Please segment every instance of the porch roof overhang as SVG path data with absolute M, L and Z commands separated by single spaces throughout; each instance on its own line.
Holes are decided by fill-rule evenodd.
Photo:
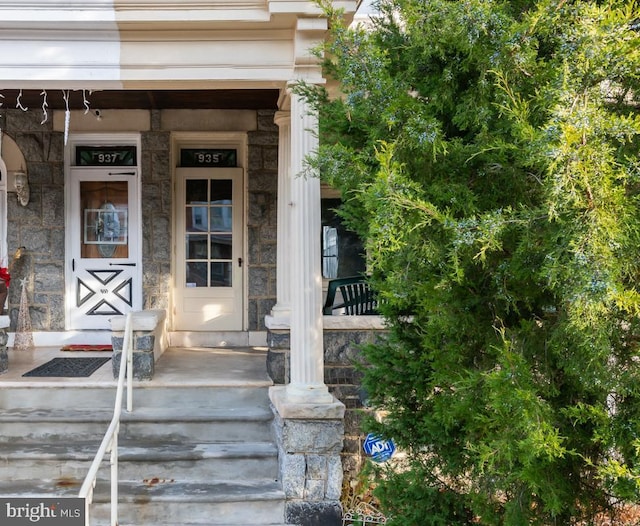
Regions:
M 264 95 L 271 100 L 271 90 L 279 90 L 292 80 L 304 78 L 313 82 L 323 82 L 318 59 L 312 51 L 324 38 L 328 24 L 316 3 L 310 0 L 191 0 L 184 2 L 169 0 L 28 0 L 20 4 L 0 0 L 0 90 L 91 90 L 105 91 L 98 105 L 109 108 L 109 92 L 132 91 L 114 103 L 121 108 L 168 108 L 164 91 L 181 92 L 173 108 L 254 106 Z M 357 7 L 355 0 L 340 0 L 334 3 L 351 16 Z
M 154 110 L 177 109 L 276 109 L 280 91 L 276 89 L 218 89 L 126 90 L 104 90 L 92 91 L 90 95 L 79 90 L 69 91 L 69 110 L 85 110 L 84 96 L 87 96 L 92 108 L 107 109 L 133 109 Z M 22 95 L 18 89 L 0 89 L 0 93 L 5 97 L 0 100 L 6 108 L 14 108 L 20 95 L 20 102 L 24 107 L 39 108 L 43 103 L 42 90 L 22 90 Z M 51 96 L 46 99 L 50 110 L 66 110 L 66 105 L 62 96 Z

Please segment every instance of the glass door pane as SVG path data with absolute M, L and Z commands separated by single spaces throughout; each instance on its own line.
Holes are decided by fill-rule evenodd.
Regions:
M 80 242 L 82 258 L 129 258 L 128 213 L 128 185 L 126 181 L 81 181 L 80 186 L 80 210 L 81 238 Z
M 186 287 L 233 287 L 232 278 L 233 264 L 232 255 L 233 233 L 233 206 L 232 197 L 233 181 L 229 179 L 206 179 L 187 179 L 185 183 L 185 209 Z

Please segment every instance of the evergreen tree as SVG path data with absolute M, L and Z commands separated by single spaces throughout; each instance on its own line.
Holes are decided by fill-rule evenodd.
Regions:
M 331 23 L 324 51 L 326 74 L 338 82 L 341 96 L 332 99 L 324 88 L 301 85 L 297 88 L 320 113 L 321 146 L 313 163 L 325 179 L 344 193 L 344 219 L 366 239 L 373 286 L 378 290 L 390 332 L 386 340 L 366 348 L 365 384 L 373 407 L 386 411 L 381 423 L 371 425 L 407 453 L 406 460 L 381 467 L 376 478 L 377 494 L 394 525 L 458 525 L 593 524 L 598 513 L 614 516 L 622 503 L 636 501 L 640 495 L 640 106 L 640 16 L 636 2 L 619 0 L 584 1 L 578 0 L 381 0 L 373 27 L 348 29 L 330 4 L 324 6 Z

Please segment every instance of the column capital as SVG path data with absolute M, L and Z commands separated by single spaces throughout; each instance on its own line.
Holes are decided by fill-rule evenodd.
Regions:
M 286 126 L 291 124 L 291 110 L 279 110 L 275 112 L 274 123 L 278 126 Z

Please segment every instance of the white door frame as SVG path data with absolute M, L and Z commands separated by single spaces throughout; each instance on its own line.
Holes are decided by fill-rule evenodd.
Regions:
M 242 277 L 242 315 L 241 331 L 248 331 L 248 244 L 247 219 L 248 157 L 247 132 L 177 132 L 172 134 L 172 163 L 173 199 L 172 222 L 173 256 L 171 264 L 173 283 L 172 298 L 171 302 L 173 306 L 169 315 L 173 330 L 178 331 L 182 330 L 175 325 L 176 293 L 176 280 L 179 273 L 176 265 L 185 263 L 177 261 L 177 243 L 184 243 L 177 231 L 178 219 L 177 214 L 184 212 L 177 201 L 178 189 L 177 171 L 179 168 L 180 150 L 184 148 L 208 148 L 237 149 L 237 167 L 243 169 L 244 174 L 242 182 L 242 210 L 241 231 L 242 239 L 241 256 L 244 263 L 240 269 Z
M 132 289 L 132 305 L 142 307 L 142 278 L 143 274 L 142 249 L 141 180 L 141 138 L 139 133 L 124 133 L 100 134 L 90 133 L 70 135 L 65 150 L 65 275 L 65 330 L 71 330 L 71 312 L 75 307 L 74 276 L 71 253 L 73 254 L 75 240 L 71 234 L 78 229 L 71 227 L 77 219 L 71 215 L 75 207 L 71 206 L 73 195 L 71 172 L 75 165 L 75 148 L 80 145 L 93 146 L 116 146 L 129 145 L 136 146 L 136 167 L 138 184 L 134 185 L 135 192 L 132 198 L 137 205 L 137 217 L 129 217 L 129 229 L 135 230 L 135 235 L 139 241 L 136 246 L 130 245 L 130 258 L 137 262 L 134 272 L 134 283 L 139 284 Z M 96 170 L 89 166 L 88 170 Z

